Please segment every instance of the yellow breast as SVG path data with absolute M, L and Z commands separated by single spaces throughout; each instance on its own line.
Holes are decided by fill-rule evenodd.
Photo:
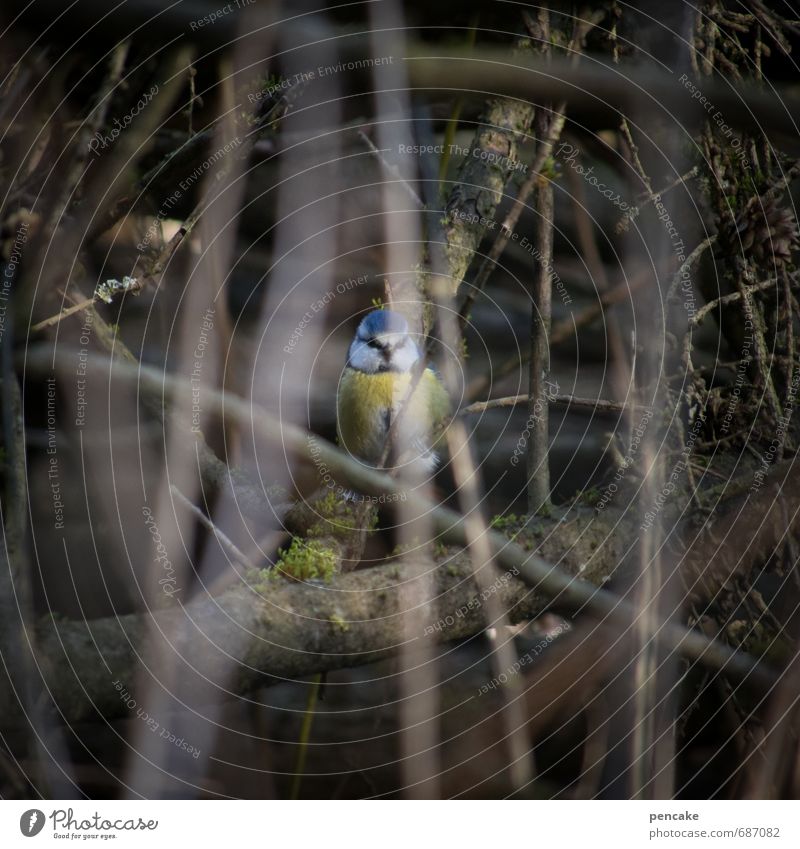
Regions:
M 376 374 L 368 374 L 346 367 L 339 386 L 337 401 L 338 432 L 340 443 L 351 453 L 369 462 L 376 462 L 383 453 L 387 432 L 391 422 L 406 402 L 412 385 L 412 376 L 408 373 L 385 372 Z M 426 369 L 408 401 L 403 421 L 411 429 L 413 437 L 421 438 L 430 445 L 430 432 L 448 413 L 449 399 L 439 380 L 433 372 Z

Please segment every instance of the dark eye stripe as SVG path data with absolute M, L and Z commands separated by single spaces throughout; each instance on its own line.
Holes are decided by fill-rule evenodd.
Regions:
M 376 339 L 372 338 L 374 339 L 370 339 L 367 343 L 369 347 L 376 349 L 380 349 L 383 347 L 380 342 Z

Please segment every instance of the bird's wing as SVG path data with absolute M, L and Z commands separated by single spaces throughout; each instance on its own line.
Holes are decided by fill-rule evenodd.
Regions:
M 439 376 L 432 368 L 427 368 L 423 378 L 427 383 L 428 401 L 432 427 L 436 427 L 444 423 L 451 413 L 451 404 L 449 396 Z

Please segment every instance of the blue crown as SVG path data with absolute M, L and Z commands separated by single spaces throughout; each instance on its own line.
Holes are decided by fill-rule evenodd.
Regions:
M 408 324 L 405 318 L 399 313 L 389 310 L 375 310 L 369 313 L 362 321 L 358 329 L 359 334 L 369 338 L 385 333 L 400 333 L 404 334 L 408 332 Z

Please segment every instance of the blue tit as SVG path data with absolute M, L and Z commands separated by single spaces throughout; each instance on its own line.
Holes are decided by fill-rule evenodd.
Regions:
M 377 464 L 384 453 L 388 431 L 400 410 L 404 410 L 399 428 L 402 442 L 408 448 L 393 460 L 399 466 L 410 462 L 419 463 L 420 471 L 431 472 L 438 463 L 438 457 L 433 449 L 435 432 L 444 424 L 450 410 L 449 397 L 436 372 L 428 366 L 419 379 L 410 398 L 415 366 L 421 358 L 420 349 L 410 335 L 406 319 L 398 313 L 385 309 L 371 311 L 360 323 L 350 346 L 346 365 L 339 383 L 337 398 L 337 428 L 340 445 L 352 455 L 369 464 Z

